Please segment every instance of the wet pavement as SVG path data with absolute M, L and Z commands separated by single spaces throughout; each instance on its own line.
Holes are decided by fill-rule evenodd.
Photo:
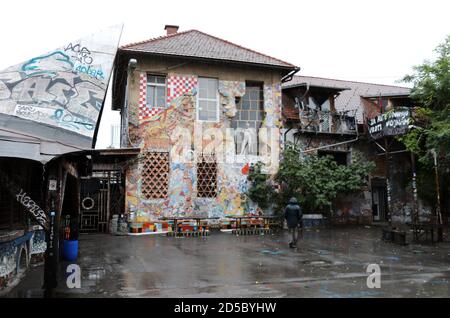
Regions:
M 287 247 L 288 233 L 256 236 L 239 236 L 217 232 L 206 238 L 177 238 L 161 236 L 142 236 L 82 235 L 79 242 L 80 254 L 77 263 L 81 268 L 81 289 L 66 288 L 64 272 L 68 262 L 61 263 L 60 282 L 56 293 L 57 297 L 352 297 L 450 297 L 450 243 L 400 246 L 381 241 L 381 228 L 348 227 L 306 231 L 296 250 Z M 42 297 L 43 265 L 29 270 L 25 278 L 9 293 L 8 297 Z M 368 289 L 366 267 L 373 262 L 381 267 L 381 288 Z

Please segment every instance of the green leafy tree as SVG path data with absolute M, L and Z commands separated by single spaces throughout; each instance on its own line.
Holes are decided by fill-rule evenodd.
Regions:
M 440 155 L 440 161 L 443 165 L 447 165 L 450 161 L 450 35 L 448 35 L 444 42 L 435 49 L 436 57 L 433 61 L 426 60 L 423 64 L 413 67 L 414 73 L 403 78 L 403 81 L 414 84 L 411 93 L 411 97 L 418 102 L 421 106 L 414 109 L 413 114 L 416 124 L 420 128 L 412 130 L 404 136 L 398 138 L 411 151 L 418 155 L 421 163 L 428 166 L 432 165 L 432 161 L 431 150 L 433 149 Z
M 327 207 L 329 208 L 338 194 L 347 193 L 351 193 L 359 190 L 366 184 L 368 173 L 376 166 L 371 162 L 365 162 L 358 154 L 354 154 L 352 161 L 349 165 L 339 165 L 331 156 L 319 157 L 315 155 L 310 155 L 303 158 L 298 147 L 291 144 L 286 147 L 283 152 L 283 157 L 278 172 L 275 177 L 275 181 L 282 186 L 279 192 L 273 191 L 269 180 L 262 177 L 255 178 L 252 174 L 248 175 L 250 180 L 260 180 L 250 188 L 249 193 L 253 193 L 255 199 L 250 195 L 253 201 L 261 200 L 263 196 L 270 197 L 269 201 L 263 203 L 271 204 L 272 201 L 276 206 L 276 211 L 281 212 L 288 201 L 292 197 L 296 197 L 303 207 L 304 211 L 321 211 Z M 255 171 L 261 171 L 255 168 Z
M 269 175 L 263 172 L 263 165 L 260 161 L 250 168 L 249 174 L 247 178 L 251 185 L 248 190 L 247 194 L 252 201 L 258 204 L 261 209 L 265 209 L 269 207 L 274 191 L 272 184 L 271 184 Z

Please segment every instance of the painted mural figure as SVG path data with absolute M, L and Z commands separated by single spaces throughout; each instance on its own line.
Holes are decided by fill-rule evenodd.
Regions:
M 251 154 L 253 143 L 253 132 L 251 129 L 247 128 L 248 129 L 243 130 L 243 138 L 240 155 L 242 155 Z

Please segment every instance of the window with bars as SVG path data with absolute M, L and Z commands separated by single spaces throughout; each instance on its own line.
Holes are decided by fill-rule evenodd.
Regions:
M 258 133 L 264 119 L 264 102 L 263 85 L 260 83 L 246 82 L 246 92 L 237 105 L 237 112 L 235 117 L 231 121 L 230 126 L 235 129 L 235 136 L 236 154 L 244 154 L 257 155 L 259 147 Z
M 149 108 L 166 108 L 166 78 L 163 76 L 151 75 L 147 75 L 147 90 L 146 103 Z
M 199 156 L 197 163 L 197 196 L 205 198 L 213 198 L 217 196 L 217 162 L 216 158 L 214 154 L 207 155 L 203 154 Z
M 167 197 L 169 181 L 169 152 L 146 152 L 142 164 L 142 192 L 143 196 L 147 199 L 162 199 Z
M 199 91 L 197 102 L 197 120 L 202 121 L 216 122 L 219 121 L 219 104 L 218 87 L 218 83 L 217 79 L 211 78 L 200 78 L 198 79 Z

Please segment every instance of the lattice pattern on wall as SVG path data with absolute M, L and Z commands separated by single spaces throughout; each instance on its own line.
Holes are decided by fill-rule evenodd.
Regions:
M 161 199 L 167 197 L 169 180 L 169 152 L 148 152 L 144 154 L 144 158 L 142 164 L 142 192 L 143 196 L 147 199 Z
M 217 197 L 217 162 L 216 158 L 214 154 L 203 154 L 199 156 L 197 163 L 197 197 Z

